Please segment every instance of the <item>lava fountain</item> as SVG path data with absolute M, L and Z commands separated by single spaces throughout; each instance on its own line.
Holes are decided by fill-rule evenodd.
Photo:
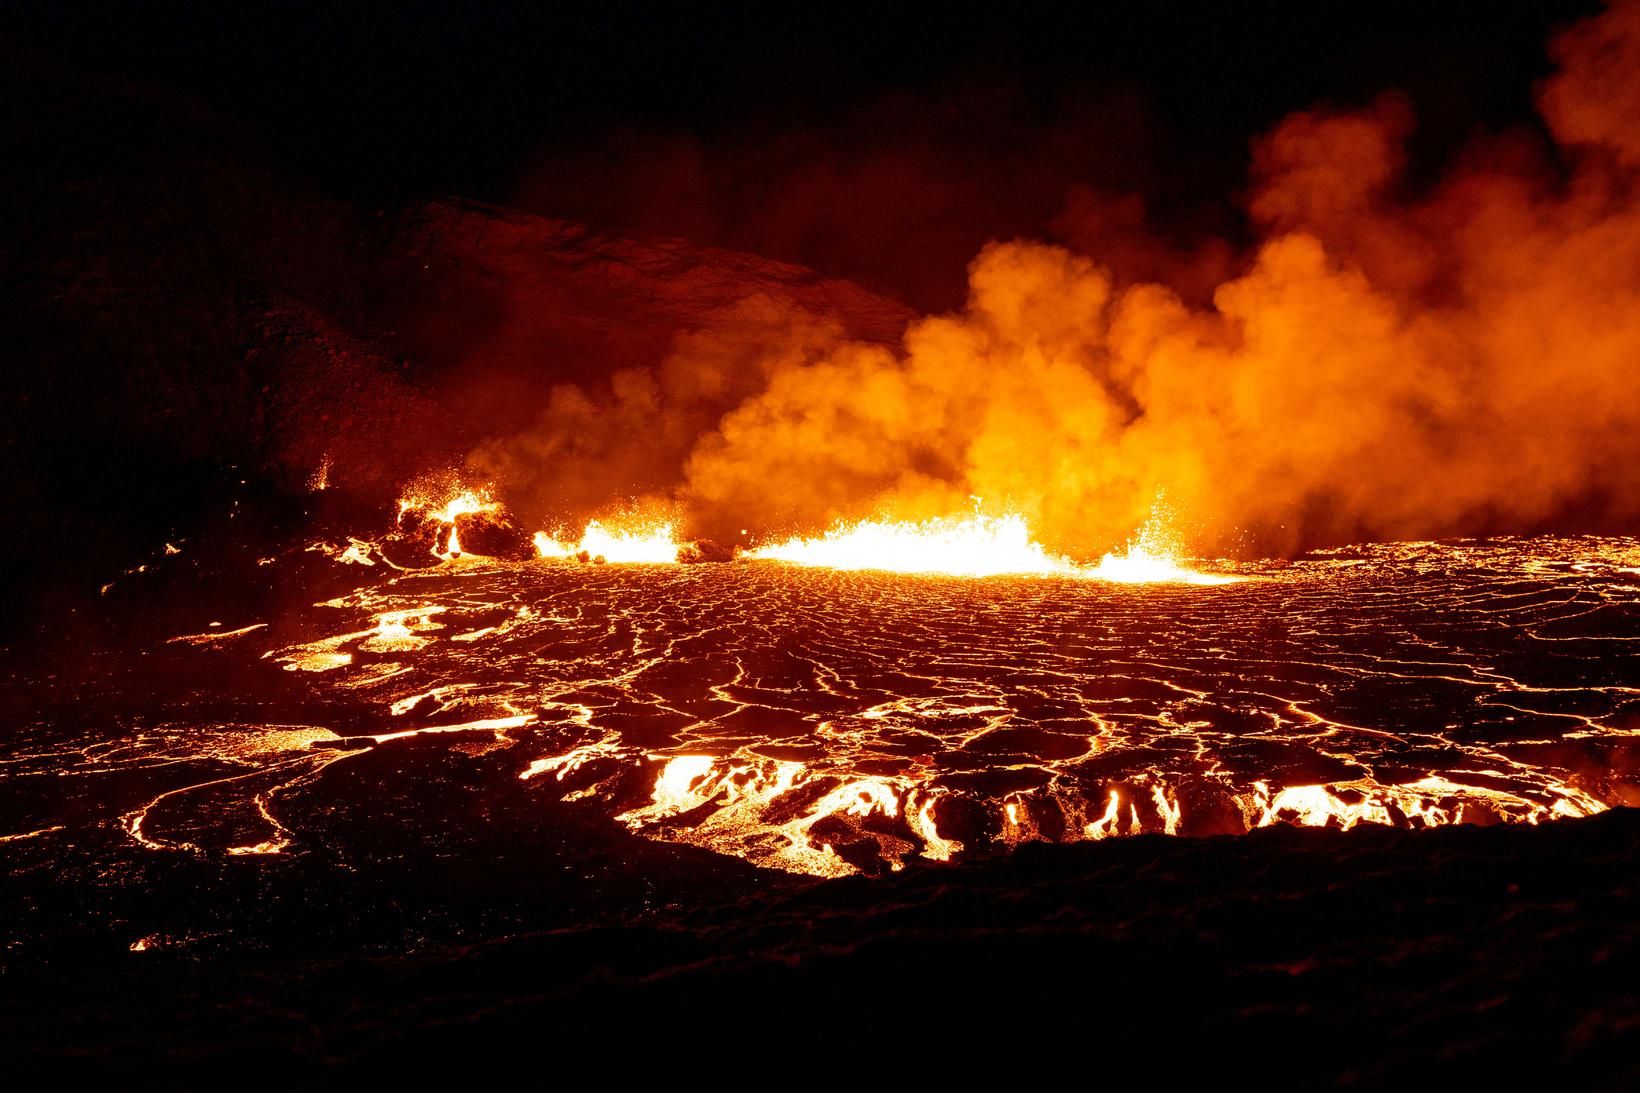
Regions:
M 1024 518 L 1017 514 L 995 517 L 976 514 L 957 518 L 932 519 L 921 522 L 866 520 L 838 525 L 817 538 L 796 538 L 750 550 L 745 557 L 840 570 L 874 570 L 899 573 L 932 573 L 971 577 L 1003 575 L 1070 575 L 1079 571 L 1069 560 L 1050 554 L 1032 540 Z

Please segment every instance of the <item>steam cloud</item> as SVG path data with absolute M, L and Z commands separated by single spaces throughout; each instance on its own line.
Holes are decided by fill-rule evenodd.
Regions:
M 1558 71 L 1536 94 L 1553 146 L 1529 132 L 1478 139 L 1427 192 L 1407 196 L 1401 149 L 1415 122 L 1408 104 L 1391 94 L 1356 112 L 1317 110 L 1292 115 L 1254 144 L 1249 211 L 1262 241 L 1204 298 L 1191 279 L 1226 263 L 1219 242 L 1156 266 L 1180 274 L 1176 284 L 1120 281 L 1092 254 L 1031 242 L 990 243 L 971 263 L 966 307 L 912 323 L 899 347 L 853 342 L 814 316 L 750 307 L 741 324 L 684 338 L 660 369 L 620 372 L 605 393 L 560 387 L 536 428 L 477 451 L 471 462 L 537 509 L 588 510 L 615 494 L 674 509 L 693 532 L 718 537 L 815 529 L 842 517 L 946 515 L 972 506 L 1022 511 L 1046 546 L 1087 557 L 1122 540 L 1164 489 L 1202 548 L 1292 549 L 1315 541 L 1519 531 L 1573 519 L 1589 526 L 1633 526 L 1640 505 L 1640 0 L 1623 0 L 1550 43 Z

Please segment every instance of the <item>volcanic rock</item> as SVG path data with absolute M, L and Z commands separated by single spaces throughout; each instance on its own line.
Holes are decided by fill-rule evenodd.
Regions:
M 677 558 L 680 562 L 689 564 L 708 563 L 725 563 L 734 560 L 734 550 L 709 539 L 699 539 L 681 547 Z
M 459 539 L 461 551 L 466 554 L 515 560 L 526 560 L 536 555 L 530 536 L 509 520 L 484 513 L 473 513 L 457 517 L 454 527 Z

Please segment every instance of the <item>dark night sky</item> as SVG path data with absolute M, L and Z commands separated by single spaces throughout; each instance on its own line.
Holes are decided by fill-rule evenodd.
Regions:
M 936 102 L 962 88 L 979 98 L 1005 88 L 1046 119 L 1067 99 L 1125 93 L 1142 105 L 1165 174 L 1189 163 L 1190 185 L 1217 194 L 1235 186 L 1249 137 L 1289 111 L 1321 101 L 1355 104 L 1388 87 L 1410 93 L 1422 118 L 1418 150 L 1428 157 L 1462 140 L 1477 124 L 1493 127 L 1529 119 L 1531 82 L 1547 70 L 1542 43 L 1551 29 L 1596 7 L 1571 0 L 1351 5 L 1304 2 L 1025 5 L 765 5 L 749 10 L 717 5 L 410 3 L 138 4 L 15 3 L 7 5 L 9 33 L 90 71 L 122 74 L 181 91 L 253 126 L 288 164 L 332 191 L 368 202 L 394 203 L 449 192 L 506 201 L 533 155 L 576 151 L 618 128 L 684 132 L 711 143 L 787 126 L 825 127 L 857 105 L 894 92 Z

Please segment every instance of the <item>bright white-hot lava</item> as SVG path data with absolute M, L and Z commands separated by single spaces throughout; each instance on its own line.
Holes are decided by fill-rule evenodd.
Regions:
M 660 519 L 636 517 L 609 522 L 591 520 L 577 542 L 563 541 L 544 531 L 536 532 L 531 539 L 537 557 L 633 564 L 664 564 L 677 562 L 681 544 L 675 539 L 673 523 Z M 512 519 L 490 485 L 470 485 L 451 475 L 428 477 L 411 486 L 398 503 L 400 524 L 411 514 L 443 528 L 431 550 L 435 557 L 447 562 L 459 561 L 468 553 L 462 542 L 460 520 L 471 517 L 482 518 L 505 527 L 512 527 Z
M 666 758 L 657 776 L 650 802 L 614 817 L 641 834 L 674 827 L 677 816 L 709 809 L 709 813 L 675 833 L 680 841 L 742 856 L 760 865 L 819 876 L 842 876 L 857 870 L 814 830 L 827 819 L 900 821 L 903 808 L 906 839 L 878 829 L 873 835 L 875 846 L 892 868 L 899 869 L 903 858 L 918 851 L 929 859 L 948 860 L 963 844 L 938 836 L 931 814 L 941 792 L 928 792 L 906 778 L 862 777 L 820 778 L 803 762 L 683 755 Z M 553 769 L 557 760 L 525 775 Z
M 995 517 L 977 514 L 959 518 L 933 519 L 921 522 L 870 520 L 837 526 L 818 538 L 798 538 L 748 551 L 746 557 L 846 570 L 877 570 L 907 573 L 937 573 L 975 577 L 1010 574 L 1075 574 L 1076 566 L 1065 558 L 1053 556 L 1032 540 L 1025 519 L 1017 514 Z
M 599 521 L 594 520 L 588 523 L 579 541 L 573 544 L 557 541 L 544 532 L 537 532 L 532 539 L 539 558 L 575 558 L 585 556 L 587 560 L 600 559 L 608 563 L 627 564 L 664 564 L 677 562 L 680 546 L 675 537 L 672 523 L 655 523 L 619 529 L 607 527 Z
M 818 537 L 797 537 L 740 552 L 738 557 L 823 568 L 974 577 L 1028 575 L 1095 578 L 1119 583 L 1225 584 L 1240 579 L 1227 574 L 1201 572 L 1184 565 L 1171 511 L 1159 497 L 1150 517 L 1121 554 L 1108 553 L 1095 565 L 1083 565 L 1043 547 L 1033 536 L 1025 517 L 1017 511 L 996 515 L 973 513 L 915 521 L 881 518 L 839 523 Z M 677 539 L 675 524 L 665 518 L 633 516 L 588 522 L 575 542 L 541 530 L 531 540 L 537 558 L 627 564 L 677 564 L 686 545 Z M 411 513 L 445 528 L 431 551 L 444 562 L 460 561 L 465 552 L 457 522 L 464 517 L 483 517 L 510 525 L 506 511 L 488 485 L 473 487 L 454 479 L 427 480 L 411 488 L 399 502 L 400 521 Z M 342 560 L 370 561 L 367 554 Z
M 818 538 L 798 538 L 748 551 L 745 557 L 844 570 L 875 570 L 906 573 L 932 573 L 958 576 L 1045 575 L 1095 578 L 1122 583 L 1226 584 L 1240 579 L 1231 575 L 1195 571 L 1181 563 L 1177 540 L 1171 531 L 1171 517 L 1160 501 L 1149 520 L 1121 554 L 1106 554 L 1096 566 L 1080 566 L 1063 556 L 1051 553 L 1034 540 L 1025 518 L 1017 513 L 996 517 L 979 514 L 918 522 L 871 520 L 839 525 Z
M 1087 570 L 1087 575 L 1118 583 L 1176 583 L 1211 585 L 1232 583 L 1242 578 L 1229 574 L 1204 572 L 1186 567 L 1180 560 L 1181 550 L 1172 512 L 1164 498 L 1158 497 L 1148 520 L 1131 539 L 1121 554 L 1106 553 L 1098 563 Z

